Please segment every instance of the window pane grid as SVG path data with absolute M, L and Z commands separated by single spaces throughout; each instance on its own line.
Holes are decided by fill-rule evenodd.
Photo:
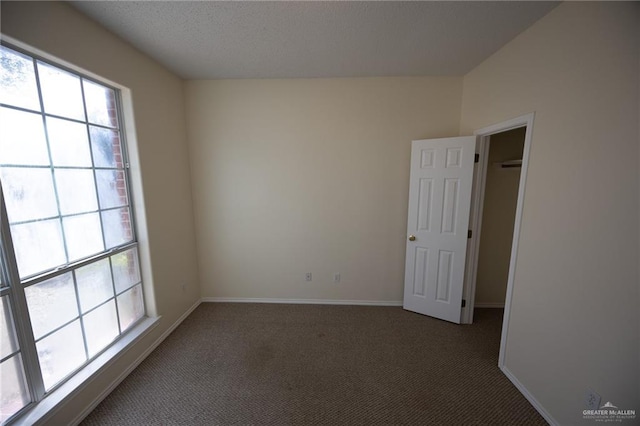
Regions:
M 80 294 L 78 286 L 77 270 L 97 263 L 106 258 L 94 259 L 88 263 L 66 269 L 55 275 L 47 275 L 45 279 L 30 285 L 32 286 L 62 275 L 72 272 L 75 301 L 79 314 L 68 319 L 59 325 L 35 339 L 36 343 L 48 337 L 76 321 L 98 309 L 121 296 L 137 286 L 142 290 L 141 286 L 142 282 L 138 277 L 132 281 L 125 284 L 118 290 L 116 286 L 116 273 L 113 264 L 116 257 L 124 255 L 137 258 L 137 250 L 135 246 L 116 253 L 108 253 L 110 277 L 110 286 L 112 290 L 112 296 L 106 299 L 95 306 L 83 311 L 80 301 Z M 127 265 L 127 268 L 137 271 L 137 261 L 134 261 L 131 265 Z
M 82 107 L 85 121 L 89 122 L 88 117 L 84 85 L 82 77 L 80 77 L 80 87 L 82 99 Z M 90 128 L 87 123 L 86 130 L 89 143 L 89 149 L 92 169 L 96 165 L 94 159 Z M 102 214 L 98 214 L 100 224 L 102 243 L 102 248 L 107 248 L 105 233 L 106 232 Z M 92 170 L 93 178 L 94 193 L 97 199 L 98 208 L 100 211 L 100 198 L 97 183 L 97 177 L 95 169 Z M 87 357 L 89 359 L 89 352 L 87 346 L 87 342 L 83 320 L 81 319 L 82 330 L 83 334 L 83 340 Z M 79 311 L 81 312 L 79 299 L 77 291 L 77 283 L 76 286 L 76 293 Z M 75 282 L 75 272 L 74 274 L 74 284 Z
M 121 328 L 126 331 L 135 325 L 144 315 L 144 309 L 142 291 L 142 285 L 136 285 L 124 292 L 116 298 L 117 304 L 121 306 L 119 319 Z M 125 325 L 122 324 L 124 321 Z
M 137 285 L 142 284 L 139 282 L 130 287 L 116 294 L 108 299 L 93 307 L 87 310 L 80 315 L 76 316 L 39 337 L 35 341 L 36 343 L 48 337 L 76 321 L 80 320 L 84 317 L 93 312 L 113 301 L 119 296 L 125 293 Z M 20 352 L 20 350 L 17 350 L 10 355 L 0 360 L 3 361 L 8 358 Z M 80 305 L 78 300 L 78 308 L 80 311 Z M 76 284 L 76 293 L 77 291 L 77 281 Z M 114 288 L 113 283 L 111 288 Z M 119 330 L 119 334 L 122 332 Z
M 55 166 L 55 169 L 64 170 L 91 170 L 120 171 L 124 171 L 126 168 L 106 167 L 92 167 L 70 166 Z M 3 168 L 13 168 L 36 169 L 42 169 L 47 170 L 51 168 L 50 166 L 28 165 L 16 164 L 4 163 L 0 163 Z
M 66 275 L 72 272 L 75 301 L 79 314 L 68 319 L 61 324 L 43 334 L 34 340 L 37 345 L 77 323 L 80 328 L 84 353 L 84 362 L 72 371 L 76 371 L 108 347 L 108 343 L 113 341 L 125 331 L 137 324 L 144 314 L 143 310 L 140 314 L 136 309 L 142 305 L 143 296 L 141 282 L 137 277 L 130 283 L 125 284 L 123 289 L 116 291 L 116 269 L 114 265 L 115 259 L 123 257 L 133 261 L 132 265 L 125 265 L 130 275 L 132 270 L 137 271 L 137 250 L 134 246 L 116 253 L 109 253 L 108 261 L 109 265 L 109 285 L 112 291 L 112 295 L 92 308 L 83 311 L 80 301 L 80 294 L 77 275 L 79 269 L 93 265 L 105 259 L 94 259 L 90 262 L 65 270 Z M 114 305 L 116 331 L 107 344 L 101 345 L 98 350 L 90 351 L 88 346 L 90 339 L 87 335 L 85 322 L 87 318 L 110 304 Z M 133 304 L 123 296 L 134 291 L 138 291 L 140 296 L 134 297 Z M 53 390 L 58 386 L 57 382 L 47 385 L 47 393 Z M 124 315 L 121 311 L 123 302 L 128 310 Z M 39 357 L 43 356 L 39 349 Z M 46 279 L 52 279 L 48 275 Z
M 76 276 L 76 271 L 74 270 L 72 275 L 73 277 L 73 283 L 76 302 L 77 309 L 80 314 L 79 319 L 80 317 L 80 324 L 81 328 L 83 345 L 84 347 L 85 357 L 87 360 L 91 358 L 89 352 L 87 342 L 87 336 L 85 328 L 84 319 L 80 305 L 80 301 L 78 288 Z
M 42 115 L 48 118 L 53 118 L 68 121 L 74 123 L 81 124 L 85 124 L 89 123 L 93 127 L 98 127 L 119 132 L 119 126 L 111 126 L 93 122 L 63 116 L 49 113 L 45 112 L 43 114 L 40 110 L 30 109 L 14 105 L 3 103 L 0 102 L 0 107 L 2 107 L 14 110 Z M 87 80 L 83 78 L 83 81 L 89 81 Z
M 15 105 L 0 102 L 0 107 L 3 107 L 12 109 L 25 112 L 41 114 L 41 111 L 40 111 L 36 109 L 31 109 Z
M 42 120 L 46 143 L 47 151 L 49 159 L 50 169 L 53 183 L 53 187 L 59 216 L 61 214 L 60 205 L 57 186 L 55 177 L 49 141 L 49 139 L 45 116 L 42 114 Z M 40 106 L 40 111 L 45 112 L 39 72 L 39 71 L 36 59 L 33 57 L 33 62 L 34 72 L 37 88 Z M 64 256 L 67 263 L 69 259 L 68 255 L 66 239 L 64 232 L 62 232 L 61 235 L 63 244 Z M 60 217 L 59 221 L 60 225 L 60 229 L 62 229 L 62 220 Z
M 20 346 L 18 340 L 12 313 L 12 305 L 9 294 L 0 298 L 0 321 L 2 325 L 0 329 L 0 357 L 1 355 L 0 364 L 20 352 Z
M 19 350 L 15 350 L 15 351 L 10 353 L 2 358 L 0 358 L 0 364 L 11 358 L 16 355 L 20 354 L 21 351 Z
M 77 316 L 65 322 L 61 325 L 57 326 L 53 329 L 52 330 L 45 333 L 34 340 L 36 344 L 37 343 L 47 338 L 75 322 L 81 317 Z
M 112 249 L 108 251 L 95 256 L 59 267 L 53 269 L 53 271 L 49 271 L 24 279 L 21 283 L 22 287 L 26 288 L 56 276 L 64 274 L 75 269 L 95 263 L 115 254 L 123 252 L 133 248 L 137 248 L 137 242 L 129 243 L 117 248 Z
M 114 300 L 115 296 L 113 296 L 109 298 L 100 303 L 93 307 L 88 309 L 82 313 L 82 316 L 85 316 L 102 307 L 108 303 Z
M 94 359 L 108 349 L 109 343 L 94 353 L 83 363 L 64 377 L 46 389 L 46 393 L 48 394 L 54 391 L 83 367 L 92 359 Z M 143 319 L 144 313 L 128 324 L 123 329 L 122 324 L 122 320 L 118 312 L 118 321 L 117 319 L 118 332 L 117 337 L 110 342 L 115 341 L 120 336 L 136 326 Z M 115 302 L 118 298 L 114 297 L 82 315 L 84 317 L 96 311 L 100 308 L 106 306 L 111 302 Z M 76 318 L 55 331 L 59 331 L 79 320 Z M 136 285 L 130 289 L 124 291 L 120 294 L 126 293 L 136 287 Z M 138 284 L 141 294 L 143 291 L 142 286 Z M 55 332 L 50 332 L 47 336 L 52 336 Z M 117 311 L 118 309 L 118 304 L 114 303 Z M 46 337 L 42 337 L 38 342 L 42 341 Z
M 90 361 L 96 358 L 108 349 L 110 345 L 107 345 L 99 351 L 94 354 L 91 358 L 73 370 L 65 376 L 57 381 L 57 382 L 46 389 L 46 395 L 50 394 L 65 383 L 65 381 L 72 377 L 86 365 Z M 129 325 L 125 331 L 125 332 L 133 328 L 140 323 L 143 318 L 144 317 L 140 317 Z
M 100 209 L 96 209 L 88 210 L 76 213 L 64 214 L 28 220 L 9 222 L 10 225 L 19 225 L 40 222 L 50 220 L 54 220 L 60 218 L 64 219 L 65 218 L 79 216 L 92 213 L 96 213 L 112 211 L 130 207 L 129 204 L 116 205 L 117 206 Z
M 10 238 L 5 240 L 4 236 L 0 235 L 0 365 L 0 375 L 3 379 L 0 385 L 2 389 L 0 401 L 0 422 L 4 422 L 25 411 L 31 404 L 33 400 L 33 383 L 29 384 L 27 379 L 24 361 L 29 356 L 25 356 L 22 346 L 24 342 L 21 338 L 20 333 L 22 324 L 16 323 L 13 288 L 9 285 L 12 281 L 12 273 L 8 267 L 7 248 L 11 246 Z M 3 200 L 0 198 L 0 217 L 6 217 L 6 211 Z M 7 227 L 6 223 L 0 223 L 2 229 L 6 231 Z M 30 348 L 27 343 L 26 350 L 30 353 Z
M 33 58 L 33 64 L 41 112 L 37 112 L 41 117 L 48 160 L 48 165 L 29 165 L 15 164 L 15 168 L 4 165 L 5 173 L 29 168 L 50 169 L 51 176 L 45 184 L 53 187 L 53 193 L 55 197 L 56 219 L 51 215 L 23 220 L 11 220 L 12 226 L 20 226 L 25 238 L 33 239 L 36 234 L 42 234 L 41 224 L 34 227 L 27 226 L 49 219 L 58 223 L 54 226 L 52 221 L 46 225 L 50 235 L 57 235 L 49 244 L 40 248 L 42 258 L 46 252 L 57 252 L 65 259 L 60 262 L 66 264 L 91 256 L 101 251 L 122 245 L 134 239 L 134 231 L 131 219 L 132 214 L 128 199 L 128 187 L 125 170 L 126 163 L 119 129 L 110 125 L 117 125 L 116 98 L 114 90 L 46 64 Z M 66 122 L 80 124 L 85 128 L 90 168 L 58 164 L 54 158 L 49 117 L 55 117 Z M 75 85 L 83 118 L 78 115 L 81 110 L 71 113 L 72 118 L 50 113 L 44 97 L 41 74 L 41 65 L 49 74 L 58 73 Z M 85 87 L 107 93 L 110 103 L 102 113 L 102 123 L 97 120 L 89 120 Z M 79 181 L 70 174 L 73 170 L 90 171 L 93 176 L 92 188 L 84 187 L 85 197 L 72 195 L 76 205 L 70 205 L 64 200 L 69 198 L 69 189 Z M 44 260 L 40 265 L 26 265 L 19 262 L 20 273 L 23 278 L 37 275 L 50 269 Z M 86 232 L 102 241 L 89 247 L 84 241 Z M 97 209 L 90 207 L 95 202 Z M 57 258 L 50 261 L 59 262 Z M 49 92 L 52 86 L 49 82 Z
M 0 99 L 0 111 L 4 126 L 9 123 L 2 147 L 5 164 L 0 159 L 0 169 L 3 191 L 2 198 L 9 214 L 1 218 L 3 233 L 7 233 L 11 271 L 3 264 L 0 285 L 0 296 L 19 295 L 17 319 L 23 319 L 29 332 L 23 332 L 24 352 L 18 347 L 7 348 L 0 359 L 0 364 L 11 362 L 21 366 L 24 357 L 26 374 L 32 383 L 34 374 L 38 377 L 30 400 L 37 401 L 58 387 L 145 316 L 144 299 L 129 192 L 127 158 L 118 113 L 119 92 L 114 88 L 12 48 L 2 46 L 2 51 L 20 58 L 28 72 L 27 83 L 19 83 L 14 91 L 31 90 L 32 99 L 27 102 L 11 94 Z M 15 77 L 14 69 L 6 69 L 3 61 L 3 72 L 11 83 Z M 44 196 L 48 190 L 52 197 Z
M 13 356 L 3 360 L 0 363 L 0 377 L 4 377 L 3 384 L 2 404 L 0 412 L 0 422 L 4 422 L 26 409 L 31 402 L 31 399 L 27 385 L 22 357 L 19 352 Z M 6 379 L 9 375 L 9 380 Z
M 47 185 L 53 189 L 55 215 L 14 220 L 10 222 L 13 227 L 49 221 L 58 222 L 57 229 L 62 242 L 60 249 L 64 248 L 62 265 L 88 257 L 105 249 L 110 249 L 127 243 L 134 240 L 134 232 L 125 171 L 121 169 L 109 169 L 38 167 L 33 169 L 50 170 L 52 174 L 47 180 Z M 81 215 L 87 221 L 91 216 L 95 217 L 96 225 L 95 231 L 99 233 L 101 238 L 100 247 L 81 253 L 69 252 L 73 242 L 69 240 L 69 227 L 77 226 L 68 218 L 75 218 L 82 220 Z M 60 185 L 74 184 L 73 174 L 70 179 L 61 174 L 61 170 L 78 170 L 91 172 L 93 182 L 85 189 L 93 200 L 94 208 L 86 204 L 87 197 L 80 197 L 80 205 L 69 206 L 68 202 L 62 203 L 67 198 L 78 195 L 68 191 L 62 194 Z M 39 270 L 21 271 L 23 278 L 35 275 L 47 270 L 46 267 Z M 12 171 L 24 169 L 21 167 L 3 167 L 5 177 L 10 173 L 16 174 Z M 42 197 L 35 197 L 36 202 L 42 203 Z M 106 218 L 110 219 L 109 224 L 105 225 Z M 18 185 L 22 184 L 19 176 Z M 82 237 L 76 235 L 76 240 Z
M 4 422 L 18 415 L 28 409 L 44 392 L 40 370 L 35 349 L 35 345 L 24 298 L 24 293 L 20 287 L 17 267 L 13 253 L 13 244 L 7 220 L 7 212 L 2 187 L 0 186 L 0 256 L 0 278 L 6 286 L 1 293 L 11 312 L 10 316 L 4 318 L 3 331 L 11 330 L 15 335 L 18 352 L 13 359 L 4 360 L 0 364 L 2 383 L 2 387 L 10 390 L 5 394 L 9 397 L 1 399 L 0 416 L 0 421 Z
M 125 293 L 132 288 L 142 283 L 140 282 L 136 282 L 138 283 L 133 284 L 129 287 L 123 290 L 116 294 L 116 297 L 122 295 L 124 293 Z
M 3 75 L 7 75 L 11 77 L 3 81 L 3 90 L 0 94 L 0 101 L 17 105 L 27 108 L 32 109 L 39 107 L 36 85 L 32 70 L 34 64 L 31 56 L 16 51 L 3 46 L 0 50 L 1 68 Z
M 115 296 L 110 298 L 89 309 L 82 313 L 82 316 L 85 316 L 104 306 L 105 305 L 114 300 L 117 295 Z
M 123 328 L 121 327 L 120 314 L 119 307 L 117 301 L 117 297 L 118 295 L 115 282 L 114 271 L 113 260 L 113 256 L 109 258 L 109 269 L 111 273 L 112 280 L 111 281 L 111 288 L 114 295 L 113 299 L 109 299 L 114 301 L 116 313 L 116 318 L 118 318 L 117 325 L 119 334 L 123 333 Z
M 50 221 L 62 222 L 64 228 L 64 219 L 71 218 L 80 218 L 84 216 L 96 215 L 102 218 L 105 216 L 100 213 L 108 213 L 112 216 L 120 216 L 122 222 L 131 222 L 132 213 L 129 205 L 120 205 L 100 210 L 92 210 L 75 213 L 29 220 L 13 222 L 9 224 L 15 233 L 15 228 L 24 225 L 42 223 Z M 68 255 L 65 260 L 60 265 L 22 276 L 23 280 L 46 273 L 47 271 L 59 269 L 62 266 L 66 266 L 85 259 L 94 258 L 93 253 L 88 255 L 76 258 L 70 261 Z M 128 246 L 133 239 L 133 229 L 127 229 L 125 234 L 121 239 L 121 243 L 107 244 L 103 243 L 106 249 L 111 250 L 115 248 L 124 247 Z M 101 227 L 102 239 L 106 232 L 104 224 Z

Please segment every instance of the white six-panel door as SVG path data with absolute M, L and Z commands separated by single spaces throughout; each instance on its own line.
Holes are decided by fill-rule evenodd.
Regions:
M 476 137 L 462 137 L 412 141 L 406 256 L 404 299 L 403 305 L 405 309 L 460 324 L 461 308 L 474 162 Z

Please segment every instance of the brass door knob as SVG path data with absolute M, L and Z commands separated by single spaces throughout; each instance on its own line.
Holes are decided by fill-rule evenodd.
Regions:
M 417 238 L 413 235 L 410 235 L 408 239 L 410 240 L 408 241 L 415 241 L 416 239 Z

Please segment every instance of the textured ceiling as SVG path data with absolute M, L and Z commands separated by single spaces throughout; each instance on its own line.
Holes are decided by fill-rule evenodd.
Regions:
M 332 1 L 324 2 L 214 2 L 166 1 L 162 2 L 136 1 L 76 1 L 71 4 L 185 79 L 241 78 L 287 78 L 440 75 L 463 75 L 473 68 L 551 10 L 558 2 L 523 1 L 507 2 L 454 2 L 413 2 L 383 1 L 357 2 Z

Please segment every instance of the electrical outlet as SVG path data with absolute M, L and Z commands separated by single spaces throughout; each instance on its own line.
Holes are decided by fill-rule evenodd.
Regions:
M 333 278 L 333 282 L 335 283 L 339 283 L 341 279 L 341 277 L 340 273 L 334 273 Z
M 311 272 L 307 272 L 306 274 L 305 272 L 305 281 L 310 282 L 312 281 L 312 274 Z
M 586 408 L 596 410 L 600 408 L 601 396 L 594 391 L 592 390 L 588 390 L 586 396 L 585 400 Z

